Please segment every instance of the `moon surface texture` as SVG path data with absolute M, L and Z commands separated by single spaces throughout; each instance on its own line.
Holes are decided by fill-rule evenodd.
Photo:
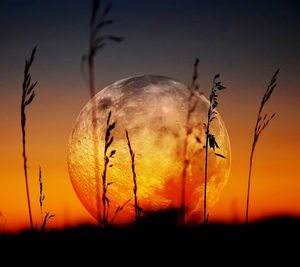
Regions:
M 107 195 L 109 200 L 108 215 L 108 222 L 117 225 L 123 225 L 134 222 L 135 216 L 131 159 L 126 140 L 125 129 L 128 131 L 132 148 L 135 154 L 135 163 L 138 203 L 144 214 L 171 209 L 179 209 L 181 202 L 181 186 L 184 157 L 183 150 L 186 133 L 186 121 L 188 105 L 189 91 L 187 86 L 176 80 L 161 76 L 149 75 L 126 78 L 109 85 L 94 96 L 96 103 L 98 146 L 99 144 L 100 185 L 102 182 L 104 141 L 108 114 L 111 110 L 111 120 L 117 124 L 112 132 L 114 140 L 109 150 L 116 150 L 116 154 L 109 160 L 113 167 L 108 167 L 107 174 L 107 183 L 113 183 L 108 186 Z M 97 218 L 95 168 L 93 138 L 92 113 L 92 104 L 91 99 L 84 107 L 78 117 L 69 140 L 68 161 L 68 167 L 71 180 L 76 193 L 81 202 L 93 217 Z M 189 162 L 187 170 L 185 202 L 186 209 L 185 222 L 193 224 L 202 221 L 204 186 L 205 151 L 205 133 L 204 124 L 207 120 L 209 101 L 201 94 L 196 92 L 197 105 L 190 118 L 190 126 L 192 131 L 188 138 L 187 158 Z M 215 151 L 209 147 L 208 162 L 207 204 L 209 210 L 218 200 L 229 176 L 231 158 L 229 137 L 223 121 L 218 113 L 211 124 L 210 132 L 215 135 L 216 140 L 220 148 Z M 116 209 L 122 205 L 128 202 L 112 222 Z M 217 157 L 215 153 L 223 154 L 225 158 Z M 102 186 L 99 192 L 102 196 Z

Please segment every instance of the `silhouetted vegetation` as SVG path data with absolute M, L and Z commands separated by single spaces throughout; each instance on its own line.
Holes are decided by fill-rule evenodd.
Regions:
M 125 129 L 126 135 L 126 137 L 129 151 L 131 158 L 131 165 L 133 180 L 133 188 L 134 198 L 135 216 L 136 222 L 138 222 L 140 215 L 140 208 L 138 203 L 137 190 L 138 188 L 136 179 L 135 164 L 135 154 L 132 149 L 129 137 L 128 131 L 126 130 Z
M 247 225 L 248 221 L 248 214 L 249 210 L 250 192 L 251 180 L 252 166 L 254 153 L 256 145 L 263 130 L 267 127 L 269 123 L 274 117 L 276 113 L 273 113 L 270 117 L 267 113 L 263 114 L 263 110 L 265 106 L 269 100 L 276 86 L 276 82 L 279 71 L 279 68 L 274 74 L 270 82 L 262 99 L 258 113 L 255 127 L 254 132 L 252 147 L 250 155 L 249 171 L 248 180 L 247 198 L 246 211 L 246 217 L 245 221 Z
M 108 18 L 108 16 L 112 7 L 112 1 L 109 1 L 103 9 L 102 7 L 103 1 L 97 0 L 92 0 L 92 8 L 90 20 L 89 25 L 89 46 L 88 53 L 81 58 L 82 72 L 86 63 L 87 63 L 88 69 L 88 80 L 92 109 L 92 120 L 93 142 L 94 159 L 95 169 L 96 193 L 97 216 L 99 225 L 101 221 L 100 202 L 100 184 L 99 173 L 100 175 L 99 160 L 98 135 L 97 130 L 97 118 L 96 101 L 94 97 L 95 93 L 95 76 L 94 59 L 96 55 L 99 50 L 103 49 L 107 42 L 107 41 L 120 42 L 124 39 L 113 35 L 100 35 L 102 29 L 114 23 L 112 19 Z M 103 218 L 103 222 L 105 221 Z
M 45 198 L 45 196 L 43 192 L 43 185 L 42 174 L 42 170 L 40 166 L 39 168 L 39 192 L 40 192 L 39 196 L 39 200 L 41 216 L 41 222 L 42 220 L 41 226 L 41 230 L 44 231 L 47 223 L 51 218 L 55 217 L 55 215 L 54 214 L 50 214 L 50 212 L 46 212 L 45 216 L 44 217 L 43 209 L 43 205 Z
M 185 208 L 186 180 L 187 170 L 190 163 L 190 159 L 188 157 L 188 143 L 189 137 L 192 133 L 192 125 L 190 125 L 190 119 L 192 114 L 196 108 L 197 104 L 197 98 L 195 98 L 195 93 L 198 88 L 199 87 L 197 83 L 198 75 L 198 68 L 199 60 L 197 57 L 195 60 L 194 66 L 194 70 L 191 84 L 188 88 L 189 90 L 189 94 L 187 102 L 188 106 L 187 108 L 187 112 L 185 124 L 185 132 L 183 148 L 183 167 L 182 174 L 181 197 L 180 220 L 182 224 L 183 224 L 185 220 Z M 198 141 L 200 142 L 200 140 L 198 137 Z
M 218 73 L 214 78 L 211 93 L 209 99 L 209 106 L 207 119 L 207 123 L 204 125 L 205 127 L 206 142 L 205 143 L 205 164 L 204 185 L 204 206 L 203 217 L 204 223 L 205 225 L 208 221 L 208 215 L 206 215 L 207 205 L 207 185 L 208 163 L 208 146 L 214 150 L 219 147 L 214 135 L 210 132 L 210 125 L 213 121 L 215 119 L 215 115 L 217 115 L 216 106 L 217 108 L 218 103 L 217 99 L 218 99 L 217 91 L 224 90 L 226 87 L 222 85 L 220 81 L 216 81 L 220 76 Z M 215 154 L 215 155 L 220 157 L 225 158 L 222 154 L 216 153 Z
M 21 111 L 21 120 L 22 138 L 22 142 L 23 154 L 22 152 L 23 160 L 24 172 L 26 189 L 29 217 L 31 230 L 34 230 L 31 208 L 30 195 L 28 181 L 27 165 L 26 142 L 26 107 L 30 105 L 35 97 L 35 93 L 34 89 L 37 84 L 37 80 L 36 82 L 32 82 L 31 78 L 30 69 L 34 60 L 34 58 L 36 51 L 36 47 L 34 47 L 34 48 L 29 59 L 25 61 L 24 76 L 22 87 Z
M 220 261 L 229 263 L 240 262 L 244 257 L 237 257 L 249 253 L 251 250 L 251 257 L 249 261 L 257 256 L 261 262 L 264 257 L 268 263 L 273 259 L 277 261 L 279 256 L 283 256 L 286 251 L 288 256 L 283 258 L 285 263 L 290 259 L 298 260 L 298 248 L 297 243 L 300 237 L 300 220 L 295 218 L 273 218 L 246 225 L 209 224 L 205 226 L 191 227 L 176 227 L 178 211 L 172 212 L 153 213 L 152 215 L 140 217 L 140 224 L 119 228 L 109 227 L 105 229 L 86 225 L 60 230 L 50 230 L 44 233 L 24 232 L 17 235 L 0 235 L 1 254 L 2 262 L 7 256 L 11 263 L 17 255 L 23 255 L 24 251 L 35 252 L 47 259 L 56 256 L 60 259 L 66 259 L 69 264 L 73 261 L 77 264 L 81 259 L 87 266 L 90 260 L 94 263 L 95 255 L 105 255 L 101 260 L 102 266 L 107 260 L 107 265 L 119 259 L 123 264 L 133 262 L 132 254 L 148 256 L 147 261 L 161 262 L 162 257 L 167 262 L 176 262 L 180 259 L 189 266 L 193 266 L 196 260 L 203 254 L 203 262 L 208 255 L 210 261 L 216 262 L 214 257 L 218 257 Z M 24 257 L 24 261 L 29 258 Z
M 107 192 L 108 186 L 112 184 L 112 182 L 107 182 L 107 176 L 106 178 L 107 172 L 107 167 L 111 167 L 114 165 L 110 163 L 110 159 L 114 157 L 116 150 L 111 150 L 108 157 L 108 151 L 113 142 L 114 138 L 111 134 L 113 130 L 115 127 L 115 122 L 110 123 L 111 116 L 111 112 L 109 112 L 106 124 L 105 142 L 104 149 L 104 164 L 102 178 L 102 185 L 103 191 L 102 195 L 103 213 L 103 225 L 106 226 L 108 225 L 108 214 L 109 200 L 107 196 Z
M 112 217 L 111 222 L 112 224 L 115 220 L 117 216 L 125 207 L 131 200 L 132 199 L 129 199 L 123 203 L 123 205 L 117 207 L 117 209 L 115 211 L 113 218 Z

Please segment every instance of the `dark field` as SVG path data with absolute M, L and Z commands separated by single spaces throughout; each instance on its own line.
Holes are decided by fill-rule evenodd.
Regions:
M 273 262 L 278 258 L 283 259 L 286 263 L 292 260 L 299 267 L 300 251 L 300 219 L 283 217 L 268 219 L 247 225 L 235 225 L 213 224 L 195 227 L 179 227 L 174 224 L 174 220 L 169 215 L 161 214 L 150 218 L 144 219 L 136 226 L 130 226 L 122 228 L 113 228 L 101 229 L 89 226 L 83 226 L 61 230 L 52 230 L 44 233 L 36 232 L 23 232 L 17 235 L 1 235 L 0 240 L 2 258 L 7 256 L 12 260 L 17 260 L 16 255 L 27 255 L 23 258 L 26 262 L 32 257 L 36 263 L 40 256 L 42 260 L 49 261 L 57 258 L 66 259 L 71 262 L 79 260 L 93 261 L 95 257 L 103 262 L 112 262 L 123 260 L 127 262 L 138 263 L 138 257 L 144 257 L 143 263 L 159 258 L 175 262 L 180 259 L 184 259 L 188 262 L 201 262 L 201 258 L 205 254 L 205 259 L 214 262 L 224 261 L 228 263 L 237 262 L 242 266 L 246 265 L 245 261 L 250 262 L 255 258 L 260 258 Z

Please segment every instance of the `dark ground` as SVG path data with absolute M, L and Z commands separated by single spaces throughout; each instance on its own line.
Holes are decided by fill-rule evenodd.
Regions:
M 213 224 L 195 227 L 177 227 L 166 214 L 160 215 L 145 219 L 138 225 L 121 228 L 113 228 L 101 229 L 89 226 L 84 226 L 62 230 L 52 230 L 44 233 L 32 232 L 23 232 L 17 235 L 0 235 L 0 258 L 8 257 L 12 261 L 21 259 L 25 262 L 32 258 L 37 262 L 50 262 L 59 259 L 75 263 L 82 262 L 87 263 L 96 259 L 112 264 L 121 261 L 131 264 L 139 264 L 139 258 L 143 258 L 141 265 L 149 263 L 155 263 L 155 259 L 165 260 L 175 263 L 183 258 L 189 267 L 195 260 L 199 263 L 204 259 L 213 263 L 217 262 L 236 263 L 240 266 L 244 266 L 252 261 L 256 264 L 258 258 L 265 261 L 278 263 L 276 259 L 285 261 L 284 267 L 290 261 L 294 262 L 296 266 L 300 266 L 300 219 L 283 217 L 268 219 L 247 225 L 235 225 Z

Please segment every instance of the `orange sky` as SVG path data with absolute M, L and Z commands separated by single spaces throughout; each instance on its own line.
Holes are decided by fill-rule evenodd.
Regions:
M 93 219 L 83 207 L 74 193 L 68 174 L 66 162 L 67 144 L 69 135 L 77 115 L 87 100 L 87 91 L 83 89 L 78 96 L 74 93 L 72 99 L 62 91 L 56 95 L 49 95 L 49 90 L 41 89 L 34 104 L 29 108 L 27 132 L 28 139 L 27 143 L 31 198 L 33 210 L 34 222 L 40 224 L 38 174 L 38 166 L 42 165 L 45 195 L 45 210 L 55 213 L 56 217 L 49 223 L 49 227 L 60 227 L 82 223 L 95 223 Z M 251 220 L 268 216 L 288 214 L 300 216 L 300 197 L 299 160 L 295 155 L 300 148 L 298 141 L 300 129 L 295 120 L 295 110 L 287 108 L 287 105 L 297 108 L 297 98 L 290 98 L 288 103 L 281 103 L 284 92 L 280 82 L 267 109 L 279 113 L 262 135 L 257 147 L 253 168 L 250 214 Z M 252 131 L 261 94 L 249 93 L 244 103 L 237 103 L 234 89 L 228 88 L 220 97 L 220 112 L 228 129 L 232 148 L 232 167 L 229 181 L 218 203 L 210 212 L 210 221 L 222 220 L 228 222 L 244 220 L 247 178 Z M 2 129 L 0 133 L 1 146 L 0 169 L 1 186 L 0 191 L 0 209 L 7 220 L 7 227 L 11 230 L 16 230 L 28 226 L 28 219 L 21 153 L 21 135 L 18 109 L 14 108 L 20 103 L 18 97 L 12 97 L 1 109 L 6 111 L 1 113 Z M 52 111 L 49 107 L 55 103 L 57 98 L 61 100 Z M 266 81 L 261 80 L 262 85 L 260 90 L 262 94 Z

